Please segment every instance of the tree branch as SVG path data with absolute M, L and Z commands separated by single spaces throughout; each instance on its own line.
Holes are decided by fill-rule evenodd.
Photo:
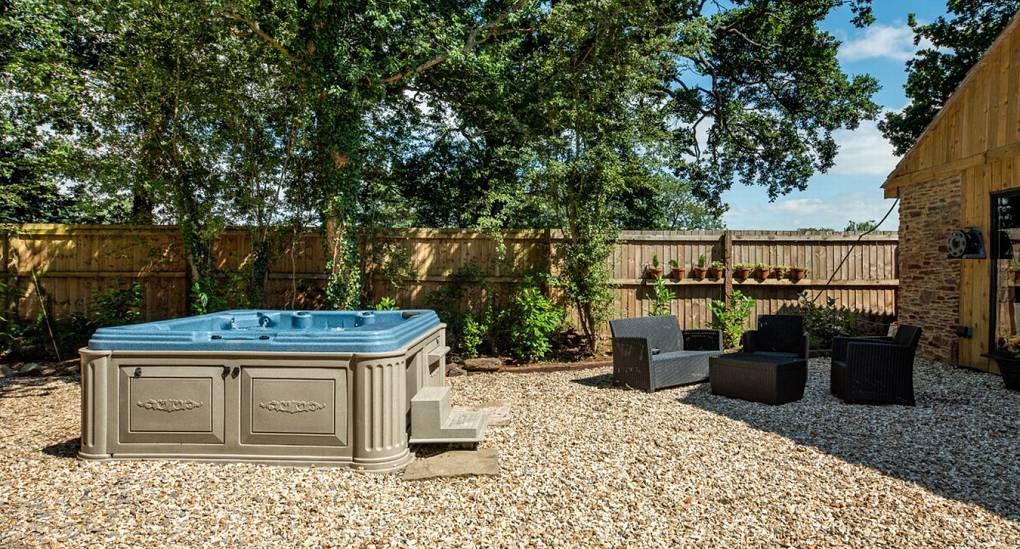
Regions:
M 231 7 L 222 12 L 222 16 L 227 19 L 233 20 L 244 24 L 261 40 L 272 48 L 280 52 L 290 60 L 298 65 L 304 70 L 310 74 L 314 74 L 314 72 L 304 59 L 296 55 L 280 42 L 271 35 L 263 30 L 261 28 L 257 21 L 252 20 L 240 14 Z
M 460 49 L 461 54 L 468 54 L 488 37 L 479 40 L 479 35 L 484 32 L 499 27 L 515 12 L 521 9 L 531 1 L 529 0 L 517 0 L 509 9 L 494 20 L 477 26 L 471 30 L 466 41 Z M 421 73 L 449 59 L 451 53 L 447 52 L 436 56 L 416 66 L 393 74 L 382 79 L 382 83 L 388 85 L 396 83 L 404 79 Z

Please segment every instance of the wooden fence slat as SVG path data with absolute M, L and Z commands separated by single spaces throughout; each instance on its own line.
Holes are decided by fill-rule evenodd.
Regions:
M 666 280 L 677 301 L 670 306 L 684 327 L 703 327 L 711 322 L 709 303 L 738 289 L 758 299 L 755 315 L 781 311 L 797 303 L 799 293 L 836 297 L 839 303 L 872 315 L 895 316 L 898 281 L 896 232 L 875 232 L 859 241 L 859 233 L 800 233 L 793 231 L 623 231 L 607 262 L 616 290 L 616 315 L 625 316 L 648 314 L 652 293 L 644 270 L 656 254 L 667 273 L 672 258 L 689 276 L 681 281 Z M 188 301 L 187 279 L 180 240 L 175 227 L 86 226 L 34 224 L 16 227 L 0 242 L 6 280 L 27 292 L 12 308 L 28 318 L 37 313 L 39 305 L 30 282 L 33 270 L 41 271 L 44 290 L 53 301 L 55 314 L 91 313 L 93 293 L 134 279 L 145 285 L 145 320 L 185 315 Z M 440 229 L 387 229 L 366 235 L 363 241 L 373 301 L 385 296 L 396 297 L 402 307 L 424 307 L 430 293 L 450 282 L 451 273 L 470 264 L 479 267 L 493 286 L 504 293 L 527 271 L 556 270 L 550 261 L 565 238 L 560 230 L 509 230 L 502 235 L 507 255 L 500 259 L 493 235 L 479 231 Z M 269 277 L 269 306 L 276 308 L 313 307 L 321 303 L 325 273 L 321 233 L 313 230 L 276 235 Z M 693 280 L 688 273 L 703 253 L 707 262 L 784 264 L 809 268 L 809 277 L 797 283 L 770 279 L 763 282 L 734 280 L 730 268 L 722 280 Z M 398 288 L 390 287 L 367 256 L 389 242 L 406 250 L 414 273 Z M 250 234 L 246 229 L 226 229 L 216 244 L 217 263 L 233 270 L 247 263 Z M 852 246 L 852 253 L 829 287 L 824 284 Z

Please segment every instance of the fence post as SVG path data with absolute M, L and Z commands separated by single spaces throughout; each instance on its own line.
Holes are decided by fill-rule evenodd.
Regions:
M 7 287 L 4 290 L 2 298 L 2 310 L 5 317 L 9 316 L 16 316 L 17 290 L 17 266 L 12 263 L 11 239 L 12 231 L 9 227 L 2 227 L 0 230 L 3 239 L 0 259 L 3 265 L 4 283 Z
M 722 260 L 725 265 L 723 291 L 722 299 L 724 303 L 728 303 L 733 291 L 733 265 L 732 258 L 733 239 L 731 230 L 725 230 L 721 239 L 722 255 Z

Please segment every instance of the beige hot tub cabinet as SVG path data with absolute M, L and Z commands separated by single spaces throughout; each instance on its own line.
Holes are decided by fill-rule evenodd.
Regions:
M 254 461 L 281 464 L 315 464 L 348 466 L 359 470 L 384 472 L 402 469 L 415 457 L 408 449 L 409 437 L 436 442 L 476 442 L 483 439 L 488 417 L 476 412 L 450 412 L 445 381 L 445 326 L 440 324 L 395 351 L 378 353 L 205 350 L 81 350 L 82 418 L 81 457 L 85 459 L 133 459 L 160 458 L 220 461 Z M 412 422 L 421 433 L 408 432 Z

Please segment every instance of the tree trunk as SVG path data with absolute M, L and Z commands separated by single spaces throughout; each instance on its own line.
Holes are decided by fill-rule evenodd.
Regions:
M 154 201 L 151 193 L 142 182 L 137 182 L 132 185 L 132 207 L 130 217 L 130 223 L 136 225 L 150 225 L 154 224 Z
M 252 236 L 251 252 L 252 256 L 252 261 L 247 291 L 249 306 L 257 308 L 264 308 L 268 306 L 267 300 L 270 265 L 272 258 L 272 244 L 267 235 L 258 229 Z

